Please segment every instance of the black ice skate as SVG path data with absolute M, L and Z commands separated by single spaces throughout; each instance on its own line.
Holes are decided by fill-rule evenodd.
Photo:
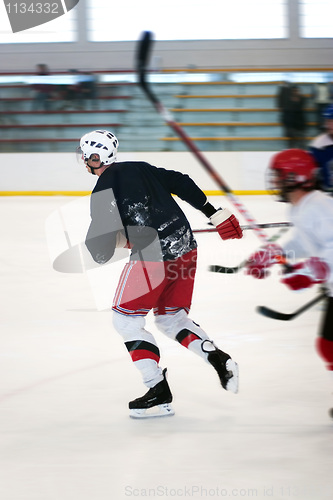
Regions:
M 214 344 L 210 341 L 204 341 L 202 345 L 202 350 L 208 354 L 207 358 L 209 363 L 214 367 L 217 372 L 222 386 L 225 390 L 230 391 L 234 393 L 238 393 L 238 385 L 239 373 L 238 364 L 232 360 L 230 356 L 214 346 Z
M 155 386 L 149 389 L 147 393 L 143 396 L 134 400 L 129 403 L 130 415 L 131 418 L 150 418 L 155 417 L 170 416 L 174 415 L 174 411 L 170 404 L 173 398 L 166 377 L 166 373 L 167 369 L 163 369 L 163 375 L 164 379 Z

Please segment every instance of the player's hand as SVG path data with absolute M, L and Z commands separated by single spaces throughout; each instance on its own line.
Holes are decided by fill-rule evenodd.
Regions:
M 257 251 L 250 256 L 246 265 L 246 273 L 258 279 L 263 279 L 269 275 L 268 267 L 269 269 L 273 264 L 281 262 L 284 260 L 284 256 L 282 248 L 278 245 L 274 244 L 268 244 Z
M 302 263 L 297 264 L 292 267 L 292 271 L 285 275 L 285 277 L 280 281 L 293 290 L 298 290 L 305 289 L 314 285 L 315 284 L 319 284 L 324 282 L 327 280 L 329 273 L 329 268 L 325 262 L 316 257 L 311 257 L 311 258 Z
M 243 233 L 238 220 L 228 209 L 224 208 L 225 209 L 218 209 L 210 218 L 210 220 L 217 230 L 221 238 L 225 240 L 237 238 L 238 239 L 242 238 Z
M 131 245 L 127 239 L 123 231 L 119 230 L 117 233 L 116 238 L 116 248 L 122 248 L 131 249 Z

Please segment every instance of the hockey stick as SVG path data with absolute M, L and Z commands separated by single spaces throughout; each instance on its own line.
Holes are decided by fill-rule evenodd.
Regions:
M 278 222 L 276 223 L 267 223 L 257 224 L 258 227 L 263 228 L 278 228 L 280 227 L 286 229 L 292 226 L 292 224 L 288 222 Z M 194 229 L 193 232 L 196 233 L 217 232 L 217 230 L 214 226 L 213 228 L 199 229 Z M 252 225 L 242 225 L 241 228 L 243 231 L 246 230 L 250 230 L 254 229 Z M 272 241 L 270 237 L 268 241 Z
M 248 262 L 248 259 L 241 261 L 241 263 L 237 266 L 233 267 L 229 267 L 218 265 L 212 265 L 208 267 L 209 271 L 217 273 L 228 274 L 232 274 L 236 273 L 244 267 L 245 267 Z M 274 235 L 267 240 L 271 243 L 279 239 L 284 233 L 288 231 L 290 224 L 289 225 L 287 222 L 288 226 L 284 226 Z
M 256 311 L 266 317 L 278 320 L 287 321 L 291 320 L 298 316 L 326 297 L 327 297 L 327 293 L 324 291 L 317 296 L 298 309 L 293 313 L 284 313 L 277 311 L 265 306 L 257 306 Z
M 165 109 L 163 105 L 152 91 L 146 79 L 147 68 L 152 41 L 152 32 L 146 30 L 139 41 L 137 53 L 137 71 L 139 80 L 139 84 L 146 95 L 152 103 L 159 114 L 163 117 L 165 121 L 175 132 L 192 152 L 208 172 L 218 185 L 225 193 L 232 203 L 256 232 L 257 236 L 265 243 L 267 243 L 267 238 L 265 234 L 243 205 L 232 193 L 230 188 L 219 175 L 197 147 L 189 136 L 185 132 L 175 121 L 173 117 L 169 111 Z

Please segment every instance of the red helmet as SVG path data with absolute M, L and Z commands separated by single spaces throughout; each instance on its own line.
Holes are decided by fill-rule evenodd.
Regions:
M 317 165 L 313 157 L 309 152 L 299 149 L 290 149 L 278 153 L 274 155 L 269 166 L 270 172 L 274 174 L 271 182 L 273 189 L 280 189 L 282 195 L 293 190 L 298 188 L 306 190 L 315 189 Z

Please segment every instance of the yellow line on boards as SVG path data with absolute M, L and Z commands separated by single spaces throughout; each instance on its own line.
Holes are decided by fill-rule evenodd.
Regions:
M 0 191 L 0 196 L 83 196 L 90 195 L 92 191 Z
M 0 196 L 86 196 L 92 193 L 89 191 L 0 191 Z M 271 194 L 265 190 L 237 190 L 232 192 L 232 194 L 237 195 L 266 195 Z M 227 194 L 220 190 L 204 190 L 204 193 L 208 196 L 221 196 Z

